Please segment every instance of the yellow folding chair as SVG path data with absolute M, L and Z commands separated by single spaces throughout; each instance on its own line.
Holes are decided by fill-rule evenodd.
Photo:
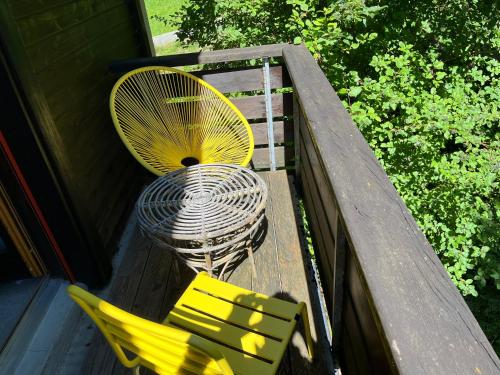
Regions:
M 303 302 L 293 303 L 256 293 L 209 277 L 206 272 L 201 272 L 190 284 L 162 324 L 149 321 L 126 312 L 74 285 L 68 287 L 69 296 L 85 310 L 98 326 L 124 366 L 138 369 L 141 365 L 160 374 L 192 373 L 197 374 L 274 374 L 277 370 L 296 325 L 297 319 L 302 316 L 310 357 L 312 357 L 312 344 L 306 306 Z M 133 359 L 128 359 L 124 349 L 136 355 Z
M 254 143 L 252 130 L 242 113 L 221 93 L 208 83 L 193 75 L 177 69 L 167 67 L 151 66 L 134 70 L 121 77 L 112 89 L 110 100 L 111 115 L 116 129 L 123 142 L 135 158 L 148 170 L 159 175 L 188 166 L 196 164 L 221 163 L 248 166 L 253 153 Z

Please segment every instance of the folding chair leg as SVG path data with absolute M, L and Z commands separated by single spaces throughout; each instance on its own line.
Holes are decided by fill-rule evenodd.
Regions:
M 302 320 L 305 333 L 305 336 L 308 349 L 309 355 L 312 360 L 313 357 L 313 342 L 311 334 L 310 326 L 308 316 L 307 307 L 305 303 L 301 302 L 301 311 L 300 313 Z
M 133 371 L 133 375 L 140 375 L 140 366 L 137 366 L 132 369 Z

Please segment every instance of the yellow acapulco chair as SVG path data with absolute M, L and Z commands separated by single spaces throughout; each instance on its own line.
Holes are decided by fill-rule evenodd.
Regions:
M 138 370 L 139 366 L 143 366 L 161 374 L 272 374 L 276 372 L 295 327 L 298 318 L 302 317 L 310 356 L 312 357 L 312 344 L 307 315 L 307 309 L 304 303 L 293 303 L 256 293 L 210 277 L 206 272 L 200 272 L 190 284 L 162 324 L 152 322 L 126 312 L 74 285 L 68 287 L 69 296 L 85 310 L 98 326 L 124 366 Z M 136 355 L 133 359 L 128 359 L 124 349 Z
M 111 115 L 117 132 L 128 149 L 143 166 L 157 175 L 162 175 L 171 171 L 195 164 L 216 163 L 235 164 L 247 167 L 253 154 L 254 142 L 252 131 L 247 121 L 240 111 L 221 93 L 205 81 L 189 73 L 173 68 L 157 66 L 150 66 L 137 69 L 129 72 L 120 78 L 112 89 L 110 100 Z

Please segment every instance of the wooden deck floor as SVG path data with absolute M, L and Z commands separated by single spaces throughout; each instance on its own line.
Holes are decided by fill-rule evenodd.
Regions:
M 280 367 L 279 373 L 284 374 L 333 373 L 333 368 L 324 330 L 312 272 L 302 247 L 297 226 L 297 219 L 288 177 L 284 171 L 277 172 L 265 172 L 261 174 L 269 187 L 269 196 L 266 211 L 268 225 L 266 235 L 261 245 L 255 252 L 255 260 L 258 277 L 253 276 L 248 258 L 244 260 L 228 278 L 231 283 L 259 292 L 293 301 L 305 301 L 308 305 L 313 337 L 316 342 L 316 354 L 313 363 L 309 363 L 301 326 L 295 334 Z M 176 283 L 173 268 L 172 256 L 169 252 L 155 246 L 135 229 L 133 237 L 117 272 L 112 281 L 109 301 L 126 310 L 143 317 L 159 322 L 165 317 L 184 289 L 194 276 L 194 272 L 186 268 L 181 268 L 181 283 Z M 91 341 L 90 349 L 82 369 L 82 374 L 118 374 L 131 372 L 120 364 L 101 334 L 98 331 Z

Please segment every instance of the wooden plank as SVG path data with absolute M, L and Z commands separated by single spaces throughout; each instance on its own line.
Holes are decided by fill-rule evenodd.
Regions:
M 335 236 L 334 265 L 333 294 L 333 308 L 330 312 L 332 324 L 332 346 L 334 350 L 340 352 L 342 328 L 343 294 L 344 296 L 344 279 L 347 248 L 347 242 L 343 226 L 341 225 L 337 225 L 337 232 Z
M 141 67 L 153 65 L 170 66 L 180 66 L 202 64 L 222 63 L 229 62 L 256 59 L 264 57 L 278 57 L 282 56 L 282 49 L 288 44 L 274 44 L 261 46 L 211 51 L 203 51 L 192 53 L 164 56 L 131 59 L 114 61 L 110 66 L 111 71 L 119 73 L 129 71 Z
M 164 296 L 172 290 L 177 289 L 175 279 L 172 275 L 172 254 L 169 250 L 152 245 L 147 258 L 145 268 L 131 308 L 129 312 L 146 319 L 156 322 L 161 323 L 166 317 Z M 111 373 L 114 375 L 129 374 L 131 370 L 123 366 L 120 362 L 116 361 Z M 168 310 L 170 310 L 173 305 L 170 305 Z M 179 298 L 176 295 L 175 301 Z M 190 278 L 185 278 L 187 282 Z M 140 374 L 144 373 L 143 369 Z
M 246 263 L 247 271 L 247 275 L 251 275 L 251 290 L 271 296 L 283 298 L 280 277 L 280 272 L 277 260 L 277 252 L 275 234 L 275 228 L 277 218 L 274 216 L 272 196 L 268 196 L 266 207 L 265 236 L 262 242 L 254 247 L 254 256 L 257 273 L 257 278 L 251 273 L 251 266 L 249 262 Z M 287 353 L 280 364 L 278 374 L 291 374 L 290 362 L 290 358 Z M 270 182 L 269 172 L 261 172 L 259 175 L 263 178 L 269 189 L 272 188 Z M 231 282 L 234 278 L 232 277 L 229 281 Z
M 141 279 L 145 269 L 152 243 L 144 238 L 137 228 L 136 228 L 128 248 L 124 250 L 126 255 L 118 269 L 111 285 L 111 290 L 108 299 L 109 302 L 127 311 L 131 310 L 137 294 Z M 97 331 L 90 345 L 91 348 L 82 369 L 82 373 L 89 374 L 111 374 L 117 360 L 116 356 L 100 331 Z
M 145 2 L 142 0 L 135 0 L 134 4 L 137 11 L 136 15 L 140 30 L 140 34 L 144 43 L 147 47 L 146 51 L 148 55 L 155 56 L 156 54 L 156 50 L 154 44 L 151 30 L 148 17 L 147 11 L 145 6 Z
M 93 45 L 95 40 L 102 39 L 105 34 L 123 31 L 123 25 L 130 27 L 129 10 L 124 7 L 117 7 L 99 14 L 95 17 L 85 22 L 76 25 L 63 33 L 57 33 L 41 42 L 33 43 L 26 50 L 31 59 L 30 60 L 34 72 L 36 73 L 61 60 L 73 55 L 83 49 L 96 49 Z M 48 55 L 47 51 L 53 52 Z
M 293 126 L 294 148 L 295 174 L 296 182 L 300 187 L 301 177 L 300 170 L 301 172 L 300 157 L 300 123 L 304 121 L 301 109 L 296 94 L 293 94 Z
M 352 305 L 352 312 L 349 312 L 356 321 L 359 328 L 358 333 L 365 344 L 368 360 L 367 365 L 376 373 L 390 373 L 393 368 L 393 364 L 385 360 L 386 355 L 384 351 L 383 338 L 378 334 L 374 316 L 365 312 L 370 310 L 368 298 L 365 290 L 361 282 L 358 269 L 353 257 L 352 251 L 348 251 L 346 259 L 345 288 L 349 291 L 350 301 Z M 354 342 L 357 338 L 351 336 Z
M 257 273 L 257 277 L 252 277 L 252 290 L 256 292 L 272 296 L 278 295 L 282 292 L 281 287 L 279 272 L 277 261 L 275 231 L 275 220 L 272 197 L 268 195 L 266 206 L 266 211 L 267 231 L 263 242 L 258 248 L 254 248 L 254 256 Z M 269 174 L 264 172 L 260 174 L 267 186 L 270 187 Z
M 97 216 L 96 212 L 96 227 L 99 234 L 103 237 L 105 248 L 111 257 L 114 253 L 116 249 L 116 242 L 114 242 L 121 229 L 121 225 L 115 225 L 116 221 L 119 220 L 119 224 L 132 210 L 134 201 L 140 192 L 136 185 L 122 185 L 116 187 L 114 197 L 107 202 L 103 201 L 99 207 L 106 207 L 109 212 Z M 147 180 L 147 176 L 143 168 L 138 164 L 128 168 L 116 168 L 116 173 L 120 173 L 123 178 L 141 182 Z M 123 202 L 124 197 L 129 197 L 127 202 Z
M 284 143 L 293 141 L 293 124 L 288 121 L 273 121 L 273 128 L 275 145 L 279 145 Z M 267 122 L 259 122 L 250 124 L 254 137 L 254 142 L 256 146 L 268 145 Z
M 106 70 L 106 62 L 114 56 L 119 55 L 132 53 L 134 46 L 134 41 L 130 39 L 119 39 L 115 41 L 116 36 L 127 32 L 131 25 L 121 24 L 118 28 L 96 40 L 91 43 L 84 48 L 78 50 L 57 60 L 57 64 L 53 62 L 47 65 L 44 69 L 37 73 L 36 77 L 43 85 L 43 91 L 47 99 L 55 95 L 66 93 L 66 98 L 59 104 L 73 100 L 81 100 L 81 97 L 90 94 L 87 90 L 91 90 L 104 80 L 108 81 L 108 89 L 103 91 L 109 94 L 113 85 L 114 78 Z M 99 53 L 99 60 L 96 60 L 96 53 Z M 110 40 L 114 41 L 110 46 Z M 74 68 L 78 66 L 78 70 Z M 71 69 L 66 67 L 74 67 Z
M 45 11 L 31 15 L 30 17 L 19 18 L 17 21 L 21 37 L 26 47 L 50 37 L 59 33 L 63 33 L 72 27 L 87 21 L 115 7 L 123 7 L 123 3 L 119 0 L 104 0 L 102 1 L 94 0 L 88 1 L 81 1 L 64 4 L 49 9 L 45 8 Z
M 67 3 L 74 2 L 74 0 L 37 0 L 35 3 L 31 0 L 17 0 L 10 5 L 12 10 L 13 16 L 17 19 L 21 17 L 25 17 L 36 13 L 40 13 L 46 11 L 51 8 L 57 7 L 63 5 Z
M 190 73 L 202 79 L 210 84 L 223 93 L 228 93 L 264 90 L 263 72 L 263 68 L 240 68 L 225 70 L 203 71 L 195 71 Z M 270 66 L 270 79 L 271 89 L 287 87 L 291 87 L 291 82 L 285 67 L 281 65 Z
M 237 107 L 248 120 L 253 119 L 266 119 L 265 95 L 257 95 L 254 96 L 231 98 L 231 102 Z M 275 94 L 271 95 L 272 105 L 273 117 L 276 118 L 286 115 L 292 115 L 292 98 L 291 94 L 287 93 L 285 94 Z
M 345 329 L 342 335 L 342 342 L 343 350 L 337 353 L 343 357 L 338 356 L 338 363 L 342 370 L 342 373 L 351 374 L 355 375 L 359 373 L 357 369 L 356 362 L 355 362 L 353 353 L 355 352 L 348 333 Z
M 331 311 L 332 299 L 327 297 L 332 294 L 331 293 L 333 289 L 331 281 L 333 278 L 333 271 L 329 262 L 322 262 L 320 258 L 326 258 L 326 250 L 327 246 L 323 238 L 318 231 L 319 225 L 319 221 L 313 201 L 311 197 L 311 188 L 308 184 L 308 181 L 303 181 L 303 195 L 304 203 L 311 230 L 311 235 L 314 248 L 320 252 L 317 255 L 319 259 L 318 265 L 322 283 L 325 291 L 325 298 L 328 311 Z
M 195 277 L 195 272 L 183 263 L 172 257 L 172 268 L 168 278 L 167 287 L 164 294 L 162 302 L 162 306 L 159 311 L 160 320 L 163 321 L 187 287 Z M 179 267 L 179 280 L 177 280 L 176 267 Z
M 256 148 L 253 155 L 252 160 L 253 168 L 257 170 L 266 169 L 270 169 L 269 154 L 269 148 Z M 283 146 L 276 146 L 275 149 L 276 164 L 277 168 L 282 168 L 287 165 L 291 165 L 291 163 L 285 163 L 285 161 L 290 160 L 291 154 L 292 152 Z
M 368 353 L 373 348 L 368 346 L 364 339 L 364 336 L 359 323 L 357 314 L 354 310 L 352 299 L 349 293 L 346 293 L 346 300 L 343 306 L 343 315 L 345 318 L 342 325 L 343 331 L 341 336 L 343 345 L 348 341 L 349 346 L 344 346 L 341 351 L 337 352 L 341 355 L 342 369 L 344 364 L 348 366 L 346 373 L 350 374 L 363 374 L 376 373 L 371 366 Z
M 342 221 L 345 225 L 347 239 L 357 265 L 361 284 L 368 301 L 368 310 L 364 312 L 374 319 L 378 335 L 382 338 L 386 364 L 395 372 L 408 373 L 497 373 L 500 367 L 500 361 L 471 312 L 448 276 L 441 263 L 422 233 L 361 134 L 350 118 L 322 71 L 304 46 L 291 46 L 284 49 L 284 58 L 301 105 L 319 162 L 319 167 L 325 174 L 328 185 L 335 194 Z
M 169 278 L 172 268 L 172 254 L 169 250 L 156 246 L 152 246 L 150 250 L 143 276 L 140 283 L 131 311 L 132 313 L 149 320 L 160 322 L 166 317 L 160 315 L 163 307 L 163 298 L 168 287 L 168 283 L 175 281 Z
M 328 224 L 331 229 L 331 233 L 335 236 L 338 224 L 338 206 L 335 195 L 328 181 L 328 177 L 323 169 L 320 161 L 321 155 L 318 154 L 314 146 L 313 140 L 305 121 L 301 122 L 300 136 L 301 142 L 301 147 L 303 147 L 304 152 L 301 151 L 301 159 L 307 158 L 308 166 L 308 170 L 311 171 L 311 175 L 315 182 L 324 211 L 328 220 Z
M 310 227 L 314 234 L 321 237 L 324 248 L 320 250 L 320 263 L 327 263 L 329 272 L 328 275 L 333 277 L 331 279 L 325 280 L 331 288 L 333 292 L 333 280 L 335 268 L 334 260 L 335 256 L 334 252 L 335 248 L 335 235 L 333 227 L 328 218 L 328 214 L 326 210 L 328 206 L 323 203 L 324 201 L 319 193 L 320 185 L 325 183 L 325 181 L 315 181 L 307 153 L 304 151 L 302 154 L 302 162 L 303 168 L 301 173 L 303 184 L 306 184 L 311 198 L 311 204 L 315 211 L 317 220 L 317 225 Z M 301 150 L 305 150 L 303 143 L 301 141 Z M 328 305 L 332 306 L 333 300 L 330 300 Z M 332 299 L 329 295 L 325 297 L 327 300 Z
M 276 246 L 276 252 L 281 290 L 280 298 L 296 302 L 306 302 L 312 337 L 316 345 L 315 351 L 318 355 L 314 362 L 323 365 L 321 358 L 324 348 L 319 348 L 324 341 L 319 337 L 322 333 L 318 329 L 315 322 L 319 306 L 313 304 L 312 290 L 310 290 L 307 277 L 310 273 L 309 266 L 301 245 L 298 233 L 295 212 L 288 179 L 285 171 L 268 172 L 270 199 L 272 203 L 272 208 L 274 220 L 273 227 Z M 294 334 L 288 348 L 294 374 L 304 374 L 315 373 L 313 364 L 306 360 L 308 352 L 301 324 Z

